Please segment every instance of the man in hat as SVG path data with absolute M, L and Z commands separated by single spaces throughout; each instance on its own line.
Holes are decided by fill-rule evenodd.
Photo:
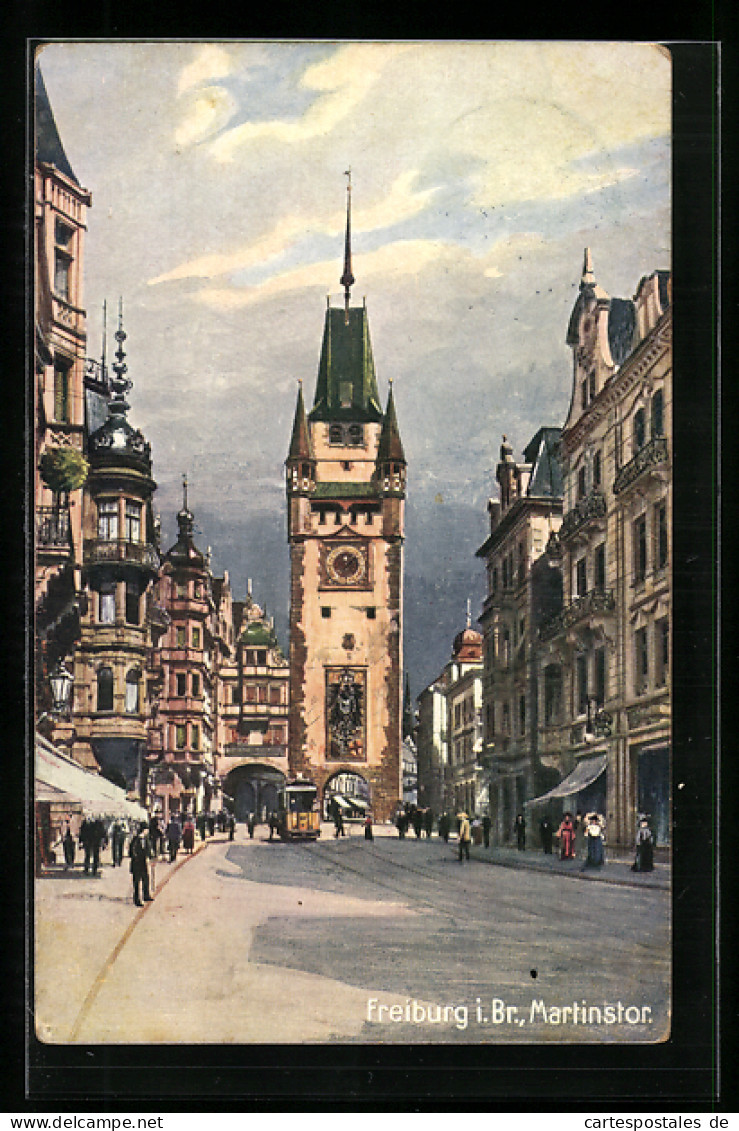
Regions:
M 465 857 L 467 861 L 471 860 L 469 851 L 471 835 L 470 822 L 468 816 L 465 811 L 460 811 L 457 815 L 459 823 L 458 841 L 459 849 L 459 861 L 463 863 Z
M 148 833 L 148 826 L 146 822 L 142 822 L 138 832 L 131 840 L 129 847 L 130 867 L 133 883 L 133 900 L 138 907 L 143 905 L 140 893 L 142 893 L 144 902 L 151 901 L 148 861 L 153 855 Z

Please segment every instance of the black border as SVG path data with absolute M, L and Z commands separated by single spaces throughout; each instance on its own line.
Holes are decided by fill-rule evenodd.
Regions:
M 658 1046 L 412 1046 L 231 1046 L 80 1047 L 40 1045 L 31 1035 L 24 1050 L 5 1061 L 15 1074 L 9 1110 L 117 1111 L 260 1111 L 371 1111 L 479 1110 L 482 1103 L 505 1110 L 687 1111 L 726 1107 L 735 1082 L 723 1077 L 721 1099 L 717 1094 L 717 1025 L 715 861 L 712 845 L 718 814 L 714 782 L 717 510 L 715 486 L 717 463 L 716 374 L 717 264 L 718 50 L 714 44 L 674 43 L 674 256 L 675 358 L 675 617 L 674 712 L 676 780 L 685 784 L 675 795 L 674 955 L 675 983 L 673 1037 Z M 103 3 L 97 13 L 96 38 L 124 37 L 132 14 Z M 14 85 L 2 114 L 15 136 L 26 115 L 24 82 Z M 11 896 L 11 943 L 17 943 L 25 897 L 24 885 L 14 885 Z M 52 18 L 44 11 L 44 35 L 72 39 L 67 14 L 58 9 Z M 157 37 L 184 38 L 182 13 L 174 5 L 157 30 Z M 357 28 L 332 9 L 330 38 L 357 34 Z M 362 37 L 410 37 L 398 18 Z M 19 619 L 17 575 L 13 574 L 5 598 L 14 614 L 8 622 L 14 630 Z M 15 371 L 25 372 L 24 341 L 16 350 L 11 337 L 6 360 L 15 359 Z M 10 302 L 11 321 L 24 326 L 23 302 L 16 292 Z M 323 34 L 306 26 L 291 18 L 290 38 Z M 705 35 L 706 12 L 694 11 L 691 33 Z M 16 4 L 11 23 L 39 16 L 39 4 L 22 13 Z M 25 252 L 13 246 L 13 266 L 25 271 Z M 641 17 L 620 29 L 647 32 Z M 252 37 L 269 34 L 256 21 L 247 33 Z M 20 838 L 16 833 L 7 864 L 13 866 Z M 18 236 L 18 210 L 11 211 L 11 235 Z M 16 766 L 10 767 L 12 788 L 23 783 Z M 9 967 L 17 988 L 20 963 Z M 219 38 L 218 29 L 209 30 L 203 38 Z M 463 27 L 456 27 L 455 38 L 465 38 Z M 219 34 L 234 37 L 233 27 Z

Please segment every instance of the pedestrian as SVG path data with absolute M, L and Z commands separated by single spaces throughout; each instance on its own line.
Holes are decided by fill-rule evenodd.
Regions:
M 340 808 L 337 804 L 334 816 L 335 834 L 335 838 L 347 835 L 344 826 L 343 816 Z
M 424 829 L 427 838 L 430 838 L 432 834 L 434 817 L 433 810 L 429 807 L 427 807 L 424 812 Z
M 146 822 L 142 822 L 138 832 L 132 837 L 129 847 L 130 867 L 133 883 L 133 901 L 138 906 L 143 906 L 142 897 L 145 903 L 153 900 L 150 892 L 149 869 L 148 862 L 153 855 Z
M 98 817 L 84 819 L 79 832 L 79 843 L 85 854 L 84 861 L 84 874 L 99 875 L 101 847 L 106 843 L 105 830 L 102 820 Z
M 490 844 L 491 824 L 492 824 L 490 814 L 484 814 L 482 819 L 483 839 L 485 848 L 489 848 Z
M 564 860 L 574 858 L 575 826 L 570 812 L 566 812 L 564 815 L 556 834 L 560 841 L 560 858 Z
M 255 818 L 254 813 L 250 812 L 248 816 L 247 825 L 248 833 L 251 840 L 254 836 L 255 824 Z
M 540 822 L 540 831 L 543 850 L 544 854 L 552 854 L 553 828 L 548 816 L 545 815 Z
M 190 854 L 194 851 L 195 829 L 192 819 L 188 816 L 185 821 L 182 834 L 182 841 L 183 849 Z
M 445 812 L 439 817 L 438 827 L 439 835 L 441 836 L 445 843 L 448 843 L 450 832 L 450 828 L 451 824 L 449 814 Z
M 653 870 L 654 864 L 654 838 L 647 816 L 643 814 L 640 816 L 635 845 L 636 853 L 635 860 L 631 870 L 637 872 L 648 872 Z
M 215 834 L 215 816 L 212 814 L 208 814 L 207 819 L 208 832 L 211 837 Z
M 125 826 L 121 819 L 117 819 L 113 824 L 111 834 L 112 860 L 113 866 L 120 866 L 122 863 L 126 834 Z
M 468 862 L 470 858 L 469 852 L 471 835 L 469 818 L 465 812 L 462 811 L 457 814 L 458 824 L 459 862 L 463 862 L 465 857 Z
M 205 841 L 206 837 L 206 816 L 202 811 L 197 817 L 197 826 L 201 841 Z
M 159 815 L 156 813 L 152 813 L 149 818 L 148 827 L 150 845 L 153 854 L 156 855 L 162 850 L 163 833 Z
M 233 842 L 235 834 L 235 824 L 236 826 L 235 818 L 233 814 L 229 814 L 227 819 L 228 835 L 229 833 L 228 840 Z
M 587 855 L 582 868 L 599 868 L 605 863 L 604 848 L 604 819 L 595 812 L 590 812 L 585 819 L 585 838 L 587 846 Z
M 519 812 L 515 820 L 515 829 L 517 841 L 517 846 L 519 851 L 524 851 L 526 843 L 526 822 L 523 814 Z
M 402 810 L 397 813 L 395 823 L 398 830 L 399 838 L 404 840 L 408 825 L 408 815 Z
M 62 844 L 65 863 L 65 870 L 74 866 L 76 850 L 74 838 L 72 834 L 69 822 L 66 822 L 65 829 L 62 838 Z
M 170 863 L 174 862 L 178 852 L 182 838 L 182 827 L 176 815 L 172 815 L 166 830 L 166 837 L 168 846 Z
M 579 858 L 583 856 L 585 852 L 585 818 L 581 810 L 577 808 L 574 820 L 574 832 L 573 855 Z
M 373 834 L 372 818 L 370 814 L 368 814 L 365 819 L 364 826 L 364 835 L 365 839 L 371 841 L 374 839 Z

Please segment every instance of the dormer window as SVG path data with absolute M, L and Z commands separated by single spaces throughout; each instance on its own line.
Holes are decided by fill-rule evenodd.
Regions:
M 334 423 L 329 425 L 329 443 L 339 445 L 343 443 L 343 428 L 341 424 Z
M 346 432 L 347 432 L 347 440 L 350 445 L 354 446 L 358 446 L 362 445 L 364 440 L 363 427 L 361 424 L 353 423 L 348 425 Z
M 353 389 L 351 381 L 343 381 L 339 383 L 339 390 L 340 404 L 341 408 L 351 408 L 352 402 L 352 395 Z

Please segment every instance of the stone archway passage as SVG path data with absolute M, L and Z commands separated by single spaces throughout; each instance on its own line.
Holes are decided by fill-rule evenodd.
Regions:
M 331 799 L 337 796 L 344 799 L 347 807 L 345 815 L 356 817 L 366 815 L 371 809 L 372 800 L 370 786 L 366 779 L 360 774 L 354 771 L 341 770 L 334 774 L 326 780 L 323 791 L 323 812 L 326 817 L 330 816 L 328 808 Z
M 266 820 L 277 808 L 279 791 L 285 785 L 285 775 L 276 768 L 263 764 L 237 766 L 227 774 L 223 784 L 224 792 L 234 799 L 234 812 L 237 821 L 245 822 L 252 814 L 258 822 Z

